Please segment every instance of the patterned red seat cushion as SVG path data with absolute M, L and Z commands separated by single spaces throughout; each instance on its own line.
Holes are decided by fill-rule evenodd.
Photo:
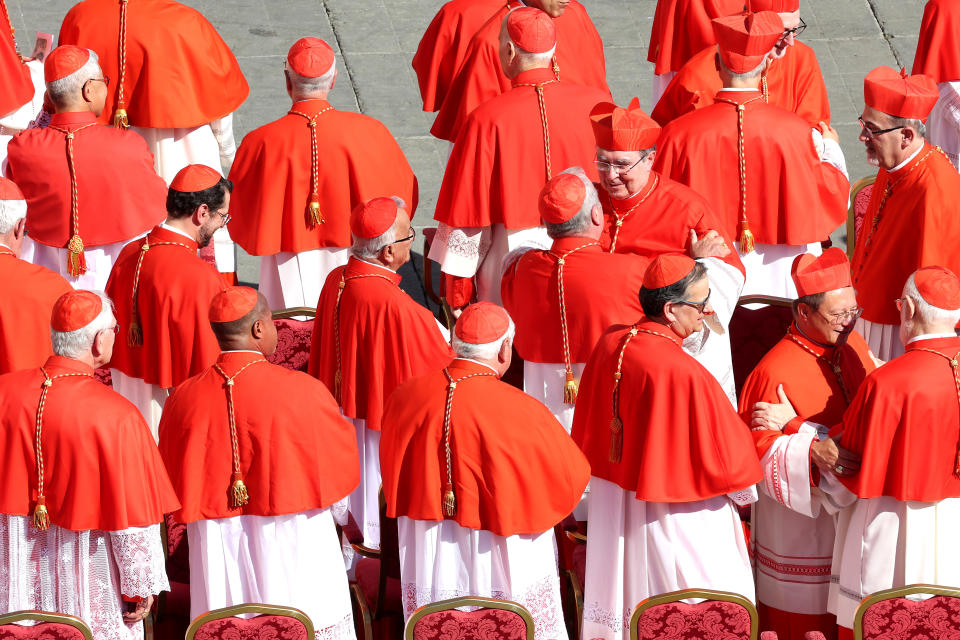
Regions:
M 261 615 L 246 619 L 231 617 L 209 621 L 198 628 L 195 635 L 195 640 L 309 640 L 307 630 L 303 623 L 294 618 L 280 615 Z
M 43 622 L 30 626 L 18 624 L 0 625 L 0 640 L 84 640 L 84 634 L 77 628 L 68 624 L 56 622 Z
M 278 339 L 276 351 L 268 360 L 273 363 L 289 369 L 306 372 L 309 359 L 313 326 L 313 320 L 305 321 L 290 319 L 278 319 L 273 321 L 277 329 Z
M 855 238 L 860 236 L 861 229 L 866 213 L 874 186 L 875 185 L 871 184 L 862 188 L 857 194 L 854 199 L 853 205 L 854 217 L 854 239 L 847 238 L 847 244 L 852 244 Z
M 526 623 L 522 617 L 515 612 L 499 609 L 480 609 L 470 612 L 466 612 L 452 609 L 426 615 L 417 622 L 413 631 L 414 640 L 525 640 L 527 633 Z
M 186 533 L 187 527 L 184 523 L 177 521 L 172 514 L 166 514 L 165 518 L 168 556 L 166 564 L 167 573 L 170 580 L 183 583 L 189 583 L 189 547 Z
M 673 602 L 651 607 L 642 614 L 638 622 L 638 635 L 639 639 L 677 640 L 750 640 L 751 620 L 749 612 L 741 605 L 730 602 L 708 600 L 697 604 L 689 604 L 681 602 Z
M 926 600 L 917 601 L 900 598 L 881 601 L 869 607 L 863 617 L 863 640 L 960 640 L 960 598 L 945 596 L 935 596 Z

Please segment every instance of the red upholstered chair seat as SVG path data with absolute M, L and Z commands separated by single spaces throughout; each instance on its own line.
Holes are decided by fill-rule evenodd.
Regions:
M 107 386 L 112 388 L 112 376 L 111 372 L 109 368 L 100 368 L 95 370 L 94 375 L 97 380 Z
M 708 600 L 697 604 L 689 604 L 677 601 L 658 605 L 649 608 L 641 616 L 638 623 L 638 638 L 654 640 L 751 640 L 751 616 L 744 607 L 732 602 Z
M 81 630 L 71 625 L 57 622 L 42 622 L 37 624 L 29 626 L 18 624 L 8 624 L 0 625 L 0 640 L 84 640 L 84 636 Z
M 274 323 L 277 329 L 278 339 L 276 351 L 268 360 L 273 363 L 289 369 L 306 372 L 309 359 L 313 327 L 313 320 L 303 321 L 292 319 L 275 319 Z
M 413 640 L 525 640 L 527 636 L 526 624 L 523 618 L 515 612 L 501 609 L 484 609 L 468 612 L 452 609 L 427 614 L 417 621 L 413 630 Z
M 863 614 L 863 640 L 960 640 L 960 598 L 945 596 L 935 596 L 926 600 L 919 601 L 897 598 L 880 601 L 870 606 Z
M 301 621 L 291 617 L 275 615 L 261 615 L 246 619 L 232 617 L 222 618 L 206 622 L 197 629 L 193 640 L 314 640 L 308 637 L 308 631 Z
M 356 582 L 363 594 L 371 610 L 377 611 L 380 573 L 380 560 L 373 558 L 361 558 L 357 563 L 355 572 Z M 381 610 L 384 615 L 397 614 L 402 614 L 401 589 L 400 580 L 392 577 L 386 577 L 386 591 L 385 600 Z
M 732 360 L 736 390 L 738 397 L 746 379 L 766 353 L 784 336 L 792 321 L 792 311 L 790 307 L 769 305 L 756 309 L 738 306 L 735 310 L 729 326 Z

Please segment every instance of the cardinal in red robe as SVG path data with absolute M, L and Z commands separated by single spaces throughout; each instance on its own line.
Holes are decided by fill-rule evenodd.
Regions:
M 45 267 L 33 265 L 19 258 L 26 231 L 25 221 L 27 206 L 23 195 L 14 182 L 0 177 L 0 298 L 6 302 L 0 308 L 0 374 L 12 371 L 40 366 L 53 353 L 48 326 L 53 305 L 60 296 L 72 289 L 68 282 Z
M 435 137 L 454 142 L 466 124 L 468 116 L 478 107 L 500 94 L 507 92 L 516 85 L 515 78 L 501 63 L 499 40 L 504 19 L 512 11 L 523 6 L 519 3 L 507 2 L 475 34 L 437 115 L 431 132 Z M 539 57 L 549 59 L 549 64 L 535 65 L 551 69 L 553 79 L 568 83 L 596 88 L 609 100 L 610 91 L 606 81 L 606 72 L 602 41 L 583 5 L 576 0 L 561 3 L 557 0 L 532 0 L 527 4 L 532 8 L 542 9 L 553 19 L 556 32 L 555 48 L 525 52 L 546 54 L 552 50 L 552 54 Z
M 0 28 L 0 74 L 0 118 L 14 111 L 24 104 L 30 101 L 34 94 L 34 88 L 29 70 L 17 50 L 13 31 Z M 12 25 L 6 3 L 0 0 L 0 26 Z
M 928 140 L 934 145 L 941 147 L 948 156 L 955 167 L 960 167 L 960 128 L 954 115 L 960 107 L 960 54 L 952 44 L 960 35 L 960 5 L 949 0 L 929 0 L 925 3 L 912 70 L 913 75 L 922 74 L 931 78 L 937 83 L 940 95 L 926 122 Z
M 368 116 L 334 109 L 326 99 L 338 76 L 333 50 L 325 41 L 311 37 L 299 39 L 289 50 L 285 70 L 286 86 L 293 103 L 286 115 L 245 135 L 229 176 L 234 183 L 231 236 L 250 255 L 261 256 L 259 287 L 273 309 L 315 306 L 327 274 L 347 261 L 350 243 L 349 218 L 353 207 L 376 196 L 395 195 L 406 201 L 411 217 L 416 209 L 418 194 L 417 179 L 396 140 L 382 123 Z
M 449 362 L 452 352 L 434 317 L 400 288 L 401 277 L 396 271 L 410 259 L 410 248 L 414 237 L 408 213 L 392 198 L 376 198 L 357 206 L 351 215 L 352 255 L 347 264 L 332 271 L 323 288 L 317 307 L 308 372 L 326 384 L 346 417 L 354 423 L 362 467 L 362 484 L 349 498 L 350 511 L 364 530 L 365 544 L 379 546 L 379 492 L 380 482 L 379 443 L 385 401 L 398 385 L 410 378 L 438 368 Z
M 148 428 L 133 405 L 94 378 L 94 370 L 110 361 L 116 322 L 107 297 L 85 290 L 70 291 L 58 298 L 45 324 L 54 345 L 54 354 L 40 366 L 0 376 L 0 452 L 4 467 L 0 493 L 0 546 L 11 551 L 0 558 L 0 569 L 5 579 L 0 614 L 21 610 L 55 610 L 83 619 L 92 629 L 94 638 L 135 638 L 143 634 L 142 623 L 159 593 L 168 589 L 159 522 L 180 507 Z
M 553 527 L 572 511 L 587 484 L 589 469 L 583 455 L 545 406 L 499 379 L 511 364 L 513 325 L 507 312 L 490 302 L 468 305 L 457 322 L 452 343 L 457 356 L 449 365 L 401 384 L 387 401 L 382 433 L 381 460 L 387 515 L 397 519 L 399 545 L 404 551 L 400 566 L 402 591 L 411 595 L 403 600 L 406 618 L 418 607 L 446 598 L 467 595 L 503 598 L 517 602 L 531 611 L 537 637 L 567 639 L 560 597 Z

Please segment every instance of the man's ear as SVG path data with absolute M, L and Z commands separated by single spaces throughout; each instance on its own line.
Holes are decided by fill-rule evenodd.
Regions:
M 263 337 L 264 333 L 263 319 L 258 319 L 252 324 L 251 329 L 251 334 L 254 339 L 260 339 Z
M 25 218 L 20 218 L 16 223 L 13 230 L 14 238 L 18 240 L 22 240 L 25 236 L 25 232 L 26 226 Z
M 665 302 L 663 310 L 663 317 L 671 324 L 677 321 L 677 318 L 674 312 L 674 303 L 670 302 Z
M 210 207 L 204 203 L 198 206 L 194 211 L 192 215 L 192 222 L 198 227 L 203 225 L 212 214 Z
M 504 340 L 498 353 L 498 360 L 500 363 L 504 363 L 508 362 L 511 358 L 512 354 L 512 339 L 508 338 Z

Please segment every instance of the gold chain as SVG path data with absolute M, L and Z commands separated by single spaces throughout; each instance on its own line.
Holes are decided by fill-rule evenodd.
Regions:
M 625 223 L 626 218 L 645 202 L 658 186 L 659 182 L 659 174 L 653 173 L 653 177 L 649 190 L 632 206 L 623 213 L 617 211 L 612 197 L 610 198 L 611 204 L 611 209 L 615 218 L 615 224 L 609 253 L 614 253 L 622 225 Z

